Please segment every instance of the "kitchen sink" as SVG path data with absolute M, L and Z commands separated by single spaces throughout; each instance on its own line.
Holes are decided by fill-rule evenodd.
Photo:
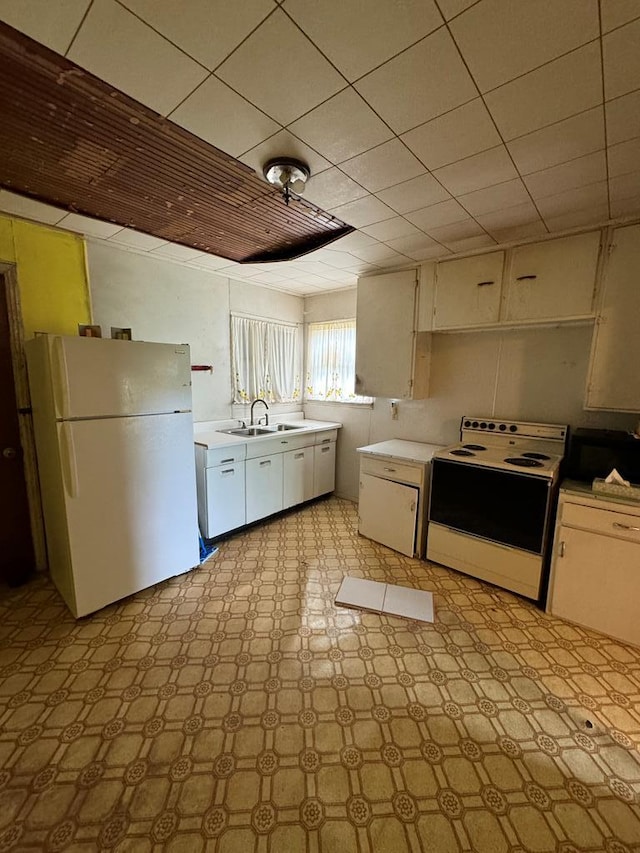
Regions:
M 273 434 L 273 430 L 261 427 L 246 427 L 244 428 L 238 428 L 222 430 L 219 430 L 219 432 L 227 434 L 247 437 Z
M 288 424 L 280 423 L 276 425 L 273 425 L 272 430 L 276 431 L 280 431 L 293 430 L 303 428 L 302 425 L 294 425 Z

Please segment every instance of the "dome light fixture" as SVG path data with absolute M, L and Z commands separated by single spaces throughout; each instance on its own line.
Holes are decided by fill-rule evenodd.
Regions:
M 283 194 L 285 202 L 288 205 L 292 193 L 300 196 L 304 190 L 305 184 L 310 175 L 309 167 L 301 161 L 293 158 L 279 157 L 270 160 L 264 165 L 263 174 L 266 180 L 280 190 Z

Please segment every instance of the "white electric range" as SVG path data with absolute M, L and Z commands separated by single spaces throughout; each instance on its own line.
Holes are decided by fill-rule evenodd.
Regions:
M 427 540 L 427 558 L 543 603 L 545 598 L 551 538 L 561 465 L 568 433 L 568 425 L 523 422 L 464 416 L 461 422 L 460 442 L 438 451 L 432 460 L 428 535 Z

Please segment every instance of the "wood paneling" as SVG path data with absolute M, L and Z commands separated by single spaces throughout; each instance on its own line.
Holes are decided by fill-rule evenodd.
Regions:
M 255 263 L 295 258 L 353 231 L 352 227 L 297 197 L 287 207 L 280 193 L 262 180 L 249 167 L 159 115 L 40 44 L 0 22 L 0 186 L 78 213 L 106 220 L 235 261 Z

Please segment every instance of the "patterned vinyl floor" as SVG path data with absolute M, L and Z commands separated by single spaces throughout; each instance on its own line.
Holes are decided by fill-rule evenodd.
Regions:
M 0 617 L 0 851 L 147 851 L 239 853 L 355 853 L 548 851 L 626 853 L 640 848 L 640 652 L 543 614 L 523 600 L 440 567 L 404 557 L 357 535 L 355 506 L 332 497 L 230 538 L 201 568 L 75 622 L 45 577 L 4 596 Z M 434 590 L 436 622 L 431 626 L 334 607 L 333 598 L 345 574 Z

